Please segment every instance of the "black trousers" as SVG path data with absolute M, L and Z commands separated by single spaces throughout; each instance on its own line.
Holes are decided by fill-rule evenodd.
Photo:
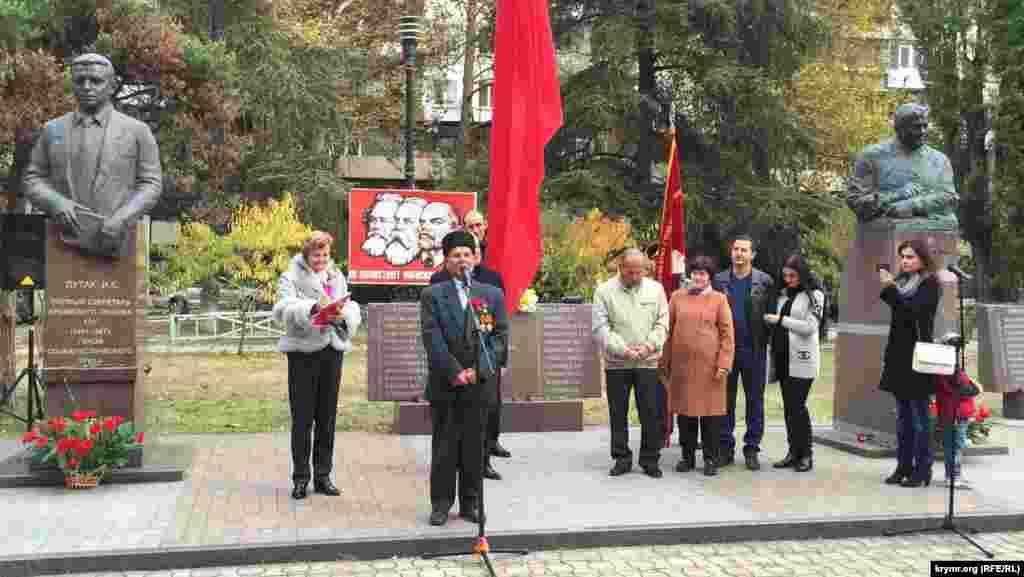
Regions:
M 809 457 L 812 453 L 812 432 L 811 419 L 806 403 L 813 380 L 787 376 L 781 379 L 780 383 L 784 406 L 784 414 L 789 450 L 795 457 Z
M 721 416 L 693 416 L 677 415 L 677 426 L 679 430 L 680 442 L 684 455 L 697 449 L 699 431 L 702 445 L 702 455 L 705 461 L 711 460 L 717 462 L 719 454 L 721 422 Z
M 325 349 L 311 353 L 287 352 L 288 370 L 289 400 L 292 420 L 291 449 L 293 461 L 293 481 L 297 483 L 308 483 L 310 479 L 310 455 L 312 451 L 313 474 L 316 479 L 328 477 L 332 470 L 338 396 L 343 357 L 343 353 L 334 349 L 328 345 Z M 311 432 L 313 437 L 312 445 L 310 441 Z
M 638 461 L 641 466 L 653 466 L 659 464 L 663 433 L 663 427 L 658 414 L 657 397 L 657 389 L 661 386 L 657 379 L 655 369 L 638 368 L 634 369 L 614 369 L 606 371 L 606 388 L 609 410 L 609 422 L 611 434 L 611 456 L 614 461 L 624 461 L 632 463 L 632 452 L 629 445 L 628 430 L 629 397 L 630 389 L 634 391 L 636 405 L 641 424 L 642 439 Z
M 475 510 L 480 486 L 483 460 L 484 424 L 488 408 L 478 402 L 452 401 L 431 401 L 432 436 L 431 449 L 430 490 L 432 511 L 448 511 L 458 498 L 461 511 Z

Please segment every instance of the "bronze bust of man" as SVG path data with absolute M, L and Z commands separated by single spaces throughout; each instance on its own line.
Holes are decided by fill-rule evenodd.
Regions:
M 900 105 L 895 112 L 894 124 L 897 136 L 892 140 L 867 146 L 855 164 L 849 184 L 847 203 L 857 215 L 860 222 L 887 222 L 900 228 L 924 230 L 956 230 L 958 226 L 957 208 L 958 198 L 954 183 L 951 163 L 946 155 L 924 143 L 924 137 L 928 124 L 928 108 L 920 104 L 911 103 Z
M 99 54 L 85 54 L 72 61 L 72 87 L 79 104 L 78 110 L 47 122 L 33 149 L 24 177 L 25 196 L 35 208 L 47 214 L 62 226 L 62 239 L 89 254 L 111 256 L 120 254 L 125 238 L 140 217 L 150 211 L 159 199 L 162 189 L 161 166 L 157 144 L 147 125 L 115 110 L 112 103 L 118 81 L 110 60 Z

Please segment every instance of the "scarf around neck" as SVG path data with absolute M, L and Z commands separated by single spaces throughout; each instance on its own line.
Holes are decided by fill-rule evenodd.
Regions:
M 921 283 L 927 278 L 925 274 L 919 273 L 901 274 L 895 279 L 897 289 L 902 298 L 912 298 L 916 293 L 920 287 Z

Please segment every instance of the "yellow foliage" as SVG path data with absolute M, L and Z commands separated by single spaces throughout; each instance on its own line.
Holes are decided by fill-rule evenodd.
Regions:
M 583 217 L 575 219 L 567 228 L 564 250 L 570 251 L 574 257 L 576 282 L 584 294 L 590 295 L 597 284 L 608 278 L 609 274 L 604 262 L 609 254 L 626 246 L 632 246 L 632 226 L 624 220 L 609 218 L 595 207 Z
M 227 260 L 225 269 L 232 283 L 238 286 L 252 286 L 258 290 L 260 299 L 265 302 L 275 302 L 277 278 L 285 271 L 292 256 L 300 251 L 303 244 L 313 230 L 309 226 L 299 221 L 293 197 L 289 192 L 279 201 L 271 200 L 265 204 L 241 204 L 233 214 L 231 231 L 227 238 L 235 248 L 235 254 Z

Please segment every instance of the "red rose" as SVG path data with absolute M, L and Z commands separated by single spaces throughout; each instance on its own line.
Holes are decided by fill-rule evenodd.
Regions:
M 58 417 L 49 421 L 49 427 L 52 432 L 63 433 L 66 428 L 66 420 L 62 417 Z
M 114 415 L 113 420 L 115 427 L 120 426 L 120 424 L 124 423 L 125 419 L 121 416 L 115 416 Z
M 72 412 L 71 416 L 73 420 L 80 423 L 85 420 L 86 416 L 85 412 L 80 410 L 76 410 Z
M 115 431 L 116 427 L 113 418 L 106 418 L 103 423 L 103 427 L 107 429 L 111 433 Z
M 992 414 L 991 411 L 987 405 L 982 404 L 979 409 L 979 416 L 983 419 L 987 419 Z
M 64 455 L 67 451 L 71 449 L 70 439 L 66 438 L 58 441 L 56 451 L 58 455 Z
M 89 410 L 84 412 L 86 418 L 96 418 L 98 414 L 96 410 Z
M 36 439 L 37 435 L 34 430 L 26 433 L 21 437 L 21 442 L 25 444 L 30 443 Z
M 89 431 L 91 435 L 98 435 L 102 430 L 102 426 L 98 423 L 94 423 L 90 426 Z
M 144 440 L 144 432 L 141 431 L 137 433 L 135 440 L 135 442 L 139 444 L 143 444 Z
M 67 463 L 68 467 L 73 469 L 78 467 L 79 463 L 79 461 L 73 457 L 69 459 Z
M 41 436 L 36 439 L 36 447 L 40 448 L 44 448 L 47 446 L 49 441 L 48 437 L 44 436 Z

